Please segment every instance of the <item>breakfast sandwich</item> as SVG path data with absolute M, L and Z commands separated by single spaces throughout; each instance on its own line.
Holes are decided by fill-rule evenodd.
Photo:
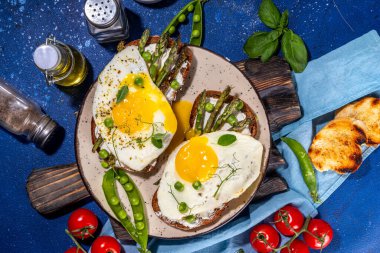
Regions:
M 150 37 L 147 29 L 140 40 L 133 41 L 122 48 L 107 65 L 98 77 L 98 84 L 95 92 L 93 106 L 93 138 L 101 141 L 99 148 L 104 149 L 110 153 L 116 162 L 116 166 L 135 171 L 146 171 L 152 169 L 157 159 L 167 148 L 177 128 L 177 121 L 170 104 L 175 98 L 177 91 L 183 86 L 190 69 L 192 58 L 191 51 L 179 41 L 174 41 L 166 35 Z
M 367 97 L 355 102 L 350 104 L 344 107 L 337 112 L 335 118 L 349 118 L 359 120 L 365 124 L 363 128 L 366 134 L 367 138 L 367 144 L 380 144 L 380 98 Z
M 263 145 L 253 137 L 257 131 L 256 116 L 249 106 L 236 96 L 230 96 L 231 88 L 227 87 L 223 92 L 215 91 L 204 91 L 196 98 L 191 112 L 190 121 L 192 128 L 186 135 L 188 140 L 180 144 L 170 155 L 165 166 L 159 187 L 153 197 L 152 204 L 153 209 L 158 217 L 168 224 L 183 230 L 193 229 L 213 223 L 220 217 L 230 201 L 242 195 L 246 190 L 259 177 L 263 153 Z
M 359 121 L 353 120 L 349 118 L 339 118 L 331 121 L 315 136 L 309 149 L 308 153 L 313 164 L 317 170 L 323 172 L 323 171 L 332 170 L 340 174 L 355 172 L 358 169 L 362 162 L 362 157 L 361 144 L 366 142 L 366 136 L 362 127 L 362 123 Z

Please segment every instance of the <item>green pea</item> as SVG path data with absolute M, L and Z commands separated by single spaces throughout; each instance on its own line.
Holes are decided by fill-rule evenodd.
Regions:
M 198 180 L 196 181 L 192 184 L 192 185 L 195 190 L 199 190 L 202 186 L 202 183 Z
M 146 227 L 145 226 L 143 222 L 137 222 L 136 225 L 136 229 L 138 230 L 142 230 Z
M 178 21 L 182 23 L 183 22 L 185 21 L 186 17 L 184 14 L 182 14 L 178 17 Z
M 199 22 L 201 18 L 199 14 L 198 16 L 197 14 L 193 16 L 193 21 L 195 22 Z
M 194 5 L 189 5 L 191 6 L 188 6 L 187 10 L 188 12 L 192 12 L 194 9 Z
M 237 123 L 237 119 L 235 115 L 231 115 L 227 118 L 227 122 L 232 126 L 233 126 Z
M 104 125 L 108 128 L 112 128 L 114 125 L 113 119 L 111 118 L 106 118 L 104 121 Z
M 184 185 L 179 181 L 177 181 L 174 185 L 174 187 L 177 191 L 182 192 L 184 189 Z
M 101 159 L 105 159 L 109 157 L 109 152 L 107 150 L 103 149 L 99 151 L 99 156 Z
M 196 218 L 194 215 L 189 215 L 184 217 L 183 216 L 183 220 L 188 221 L 186 222 L 191 223 L 195 222 Z
M 127 218 L 127 214 L 125 210 L 124 211 L 123 209 L 119 211 L 117 215 L 119 219 L 120 218 L 122 220 Z
M 144 217 L 142 213 L 135 213 L 134 215 L 134 219 L 137 221 L 142 221 Z
M 178 90 L 180 87 L 180 85 L 178 81 L 177 80 L 173 80 L 170 84 L 170 87 L 175 90 Z
M 152 56 L 150 52 L 146 51 L 144 51 L 142 55 L 143 59 L 147 62 L 150 62 L 152 58 Z
M 131 197 L 130 202 L 132 206 L 137 206 L 140 202 L 138 198 L 132 198 Z
M 214 104 L 213 104 L 209 102 L 207 104 L 206 102 L 205 109 L 206 111 L 211 113 L 214 109 Z
M 128 177 L 124 176 L 121 176 L 119 181 L 122 185 L 126 184 L 129 180 Z
M 109 163 L 105 161 L 102 161 L 101 164 L 102 167 L 106 169 L 109 168 Z
M 131 183 L 126 183 L 124 186 L 125 190 L 129 192 L 130 191 L 132 191 L 134 187 L 133 186 Z
M 236 108 L 240 111 L 241 110 L 243 109 L 244 105 L 243 101 L 239 100 L 239 102 Z
M 197 38 L 200 36 L 200 31 L 198 30 L 193 30 L 192 33 L 192 37 Z
M 176 30 L 177 29 L 173 26 L 171 26 L 168 31 L 170 35 L 171 34 L 174 34 Z
M 178 209 L 180 213 L 186 213 L 188 211 L 188 207 L 186 203 L 185 202 L 181 202 L 180 204 L 179 202 Z
M 138 86 L 142 86 L 144 82 L 143 78 L 141 77 L 136 77 L 134 80 L 134 84 Z
M 120 202 L 119 198 L 115 196 L 114 196 L 110 198 L 109 201 L 111 205 L 118 205 Z

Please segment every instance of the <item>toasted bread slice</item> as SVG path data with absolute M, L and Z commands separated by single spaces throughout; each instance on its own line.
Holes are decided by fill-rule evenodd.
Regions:
M 316 169 L 322 172 L 328 170 L 332 170 L 340 174 L 355 172 L 358 169 L 362 162 L 362 154 L 360 145 L 366 141 L 366 136 L 363 130 L 360 126 L 360 123 L 348 118 L 338 118 L 340 119 L 335 119 L 328 123 L 314 138 L 312 144 L 309 149 L 308 153 Z
M 350 118 L 361 121 L 365 124 L 364 130 L 366 134 L 367 138 L 367 144 L 380 144 L 380 98 L 367 97 L 358 101 L 345 106 L 339 110 L 336 114 L 335 118 Z
M 154 195 L 152 201 L 152 207 L 157 216 L 162 220 L 169 225 L 177 228 L 183 230 L 193 230 L 211 224 L 219 219 L 222 215 L 224 210 L 228 207 L 228 203 L 224 203 L 220 208 L 214 209 L 212 213 L 210 213 L 209 217 L 205 218 L 200 217 L 196 216 L 196 227 L 189 227 L 179 222 L 169 219 L 161 214 L 161 211 L 158 203 L 157 194 L 158 189 Z M 257 122 L 255 114 L 251 108 L 243 101 L 244 105 L 240 113 L 244 114 L 248 118 L 252 119 L 252 124 L 248 128 L 250 133 L 252 137 L 255 137 L 257 133 Z M 197 113 L 197 108 L 200 100 L 201 94 L 195 99 L 191 112 L 190 119 L 190 126 L 193 127 L 194 125 Z M 219 91 L 207 90 L 206 93 L 207 98 L 219 99 L 221 92 Z M 234 98 L 234 96 L 230 95 L 225 101 L 225 104 L 230 103 Z
M 257 126 L 257 121 L 256 116 L 252 109 L 243 101 L 244 105 L 240 113 L 245 115 L 245 117 L 250 119 L 252 120 L 252 124 L 248 127 L 250 133 L 252 137 L 256 137 L 258 127 Z M 190 120 L 190 126 L 192 127 L 194 126 L 197 114 L 197 110 L 201 96 L 201 94 L 199 94 L 195 100 L 191 111 Z M 206 92 L 206 97 L 208 98 L 212 98 L 216 100 L 220 97 L 221 93 L 220 91 L 208 90 Z M 235 97 L 231 95 L 230 94 L 226 100 L 225 99 L 225 104 L 230 103 Z M 205 126 L 208 117 L 208 113 L 206 113 L 206 118 L 204 124 Z
M 185 81 L 187 80 L 189 75 L 192 61 L 193 57 L 191 50 L 187 48 L 185 44 L 179 44 L 180 50 L 184 50 L 187 57 L 187 59 L 180 69 L 180 73 L 183 79 L 183 85 L 186 85 Z M 168 85 L 162 85 L 158 88 L 165 94 L 167 98 L 170 103 L 175 100 L 177 91 L 172 90 Z M 154 161 L 141 171 L 137 171 L 132 169 L 125 165 L 123 168 L 128 171 L 131 172 L 148 173 L 154 170 L 156 166 L 158 158 L 154 160 Z M 118 52 L 122 50 L 128 46 L 138 46 L 139 40 L 134 40 L 127 44 L 124 42 L 120 42 L 117 48 Z M 92 118 L 91 127 L 92 142 L 95 143 L 96 135 L 96 124 Z M 153 44 L 157 44 L 160 38 L 159 36 L 151 36 L 148 40 L 146 46 Z M 174 40 L 170 38 L 168 45 L 170 47 L 174 45 Z M 170 76 L 174 74 L 170 72 L 169 77 L 172 79 L 177 77 L 174 76 Z

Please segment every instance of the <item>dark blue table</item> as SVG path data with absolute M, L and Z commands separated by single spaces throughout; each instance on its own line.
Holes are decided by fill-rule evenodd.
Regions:
M 48 156 L 30 144 L 21 141 L 0 129 L 0 155 L 1 159 L 0 186 L 0 252 L 63 252 L 72 245 L 69 239 L 64 232 L 68 215 L 59 216 L 48 219 L 41 216 L 30 206 L 25 187 L 26 178 L 33 168 L 37 168 L 69 163 L 75 161 L 74 149 L 73 145 L 76 115 L 86 90 L 115 52 L 115 45 L 102 47 L 88 34 L 82 10 L 85 0 L 1 0 L 0 5 L 0 75 L 25 94 L 41 105 L 45 111 L 60 123 L 66 130 L 66 136 L 63 145 L 55 154 Z M 365 161 L 359 171 L 351 176 L 320 208 L 320 216 L 330 222 L 334 229 L 335 237 L 332 245 L 323 252 L 377 252 L 380 235 L 380 220 L 377 209 L 380 198 L 378 191 L 380 187 L 380 148 Z M 309 48 L 311 59 L 315 59 L 372 29 L 380 31 L 379 1 L 369 0 L 356 1 L 352 0 L 285 1 L 276 0 L 281 10 L 288 8 L 290 12 L 289 26 L 302 36 Z M 205 5 L 206 33 L 204 46 L 235 61 L 246 58 L 242 50 L 245 39 L 255 31 L 265 29 L 256 16 L 260 0 L 211 0 Z M 85 84 L 75 89 L 62 89 L 46 86 L 42 75 L 33 64 L 31 55 L 35 47 L 43 42 L 50 33 L 54 34 L 57 38 L 78 48 L 87 57 L 91 66 L 90 75 Z M 145 27 L 150 27 L 153 33 L 159 34 L 174 15 L 187 1 L 164 1 L 160 4 L 149 6 L 141 5 L 131 0 L 123 0 L 131 26 L 131 39 L 137 39 Z M 103 223 L 107 216 L 92 202 L 84 205 L 98 214 Z M 184 42 L 189 40 L 190 24 L 181 29 Z

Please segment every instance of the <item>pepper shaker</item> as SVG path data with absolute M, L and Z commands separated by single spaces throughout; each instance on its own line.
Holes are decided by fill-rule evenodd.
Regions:
M 104 43 L 118 41 L 128 38 L 129 34 L 129 27 L 127 18 L 124 10 L 120 0 L 87 0 L 85 4 L 84 11 L 86 17 L 88 29 L 90 34 L 96 38 L 99 43 Z
M 50 149 L 54 149 L 60 145 L 63 139 L 63 129 L 47 115 L 42 112 L 39 106 L 25 97 L 10 86 L 2 79 L 0 77 L 0 126 L 12 133 L 16 135 L 24 136 L 27 140 L 35 143 L 40 148 L 48 152 L 53 151 Z

